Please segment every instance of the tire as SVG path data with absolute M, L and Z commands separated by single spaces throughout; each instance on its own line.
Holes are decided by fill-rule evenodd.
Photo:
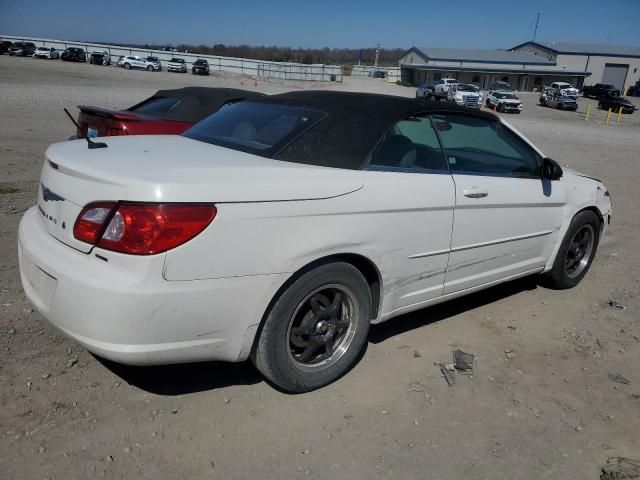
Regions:
M 153 66 L 150 65 L 146 67 L 147 71 L 152 72 L 153 72 Z
M 487 99 L 485 102 L 485 106 L 488 108 L 491 108 L 489 100 Z
M 286 392 L 299 393 L 316 389 L 335 381 L 351 369 L 360 357 L 367 339 L 371 315 L 371 294 L 366 280 L 354 266 L 341 262 L 323 264 L 300 276 L 276 299 L 267 315 L 251 356 L 254 366 L 273 384 Z
M 590 210 L 586 210 L 579 213 L 573 218 L 557 253 L 552 269 L 545 274 L 545 285 L 554 289 L 566 289 L 575 287 L 588 272 L 598 247 L 601 229 L 601 222 L 597 214 Z M 585 240 L 583 232 L 587 232 L 587 236 L 591 235 L 586 242 L 580 243 L 580 239 Z
M 124 68 L 128 70 L 131 69 L 131 65 L 128 63 L 124 63 Z

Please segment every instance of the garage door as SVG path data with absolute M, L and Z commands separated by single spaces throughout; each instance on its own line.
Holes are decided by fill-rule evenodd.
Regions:
M 607 63 L 605 66 L 602 81 L 601 83 L 606 84 L 612 84 L 618 89 L 622 90 L 625 82 L 629 66 L 630 65 L 624 64 L 611 64 Z

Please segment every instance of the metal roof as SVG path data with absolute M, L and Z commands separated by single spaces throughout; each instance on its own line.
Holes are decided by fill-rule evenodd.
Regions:
M 521 64 L 554 65 L 554 62 L 526 52 L 506 50 L 461 49 L 421 47 L 414 47 L 408 51 L 414 51 L 426 59 L 436 61 L 462 61 L 482 63 Z
M 471 72 L 494 73 L 510 73 L 522 75 L 537 75 L 542 76 L 546 75 L 559 76 L 584 77 L 590 76 L 593 73 L 589 71 L 576 71 L 561 69 L 529 69 L 502 67 L 480 67 L 458 66 L 451 66 L 416 64 L 403 64 L 402 68 L 414 69 L 415 70 L 436 71 L 447 72 L 445 71 L 460 72 Z
M 607 56 L 630 57 L 640 57 L 640 46 L 600 45 L 602 44 L 588 44 L 565 42 L 560 42 L 530 41 L 516 46 L 511 50 L 515 50 L 527 44 L 531 44 L 546 48 L 556 53 L 566 54 L 589 55 Z

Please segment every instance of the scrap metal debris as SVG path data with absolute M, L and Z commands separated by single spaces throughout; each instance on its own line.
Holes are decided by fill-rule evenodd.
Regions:
M 608 375 L 609 379 L 615 382 L 628 385 L 629 384 L 631 384 L 630 380 L 629 380 L 625 377 L 619 373 L 609 373 Z
M 453 363 L 456 370 L 460 373 L 469 375 L 473 373 L 473 367 L 475 356 L 471 354 L 462 351 L 458 349 L 453 352 Z
M 613 308 L 622 310 L 627 309 L 625 308 L 627 307 L 620 303 L 615 300 L 611 299 L 608 303 L 609 306 Z
M 623 457 L 609 457 L 606 464 L 602 469 L 600 480 L 627 480 L 640 479 L 640 460 L 635 460 Z
M 453 386 L 456 382 L 455 371 L 455 367 L 452 371 L 447 365 L 443 363 L 439 363 L 439 366 L 442 373 L 449 386 Z

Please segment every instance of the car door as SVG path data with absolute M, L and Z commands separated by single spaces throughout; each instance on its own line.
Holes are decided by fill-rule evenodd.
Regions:
M 446 274 L 444 293 L 450 293 L 541 270 L 550 256 L 557 239 L 561 225 L 563 208 L 566 203 L 566 193 L 562 183 L 541 179 L 542 156 L 522 138 L 498 119 L 461 114 L 433 115 L 455 185 L 456 199 L 450 258 Z
M 384 228 L 376 227 L 380 254 L 376 261 L 385 279 L 384 292 L 383 315 L 387 315 L 425 302 L 442 294 L 451 238 L 455 192 L 453 181 L 448 169 L 435 131 L 428 116 L 416 116 L 404 119 L 393 126 L 372 154 L 369 166 L 365 171 L 365 188 L 373 190 L 371 211 L 381 212 L 380 216 Z

